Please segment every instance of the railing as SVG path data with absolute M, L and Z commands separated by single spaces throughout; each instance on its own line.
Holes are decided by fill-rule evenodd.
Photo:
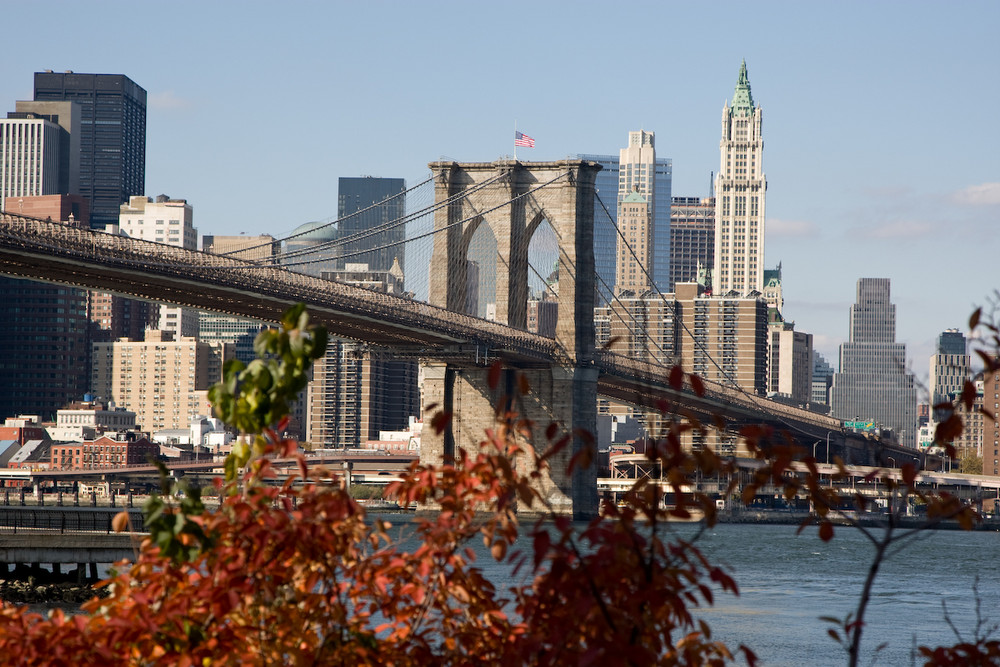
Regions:
M 52 533 L 85 532 L 95 532 L 109 534 L 113 532 L 112 520 L 122 510 L 113 508 L 103 509 L 84 508 L 76 509 L 52 508 L 0 507 L 0 533 L 15 534 L 19 532 L 47 532 Z M 143 518 L 141 510 L 128 510 L 132 531 L 142 532 Z
M 557 354 L 557 345 L 553 339 L 413 300 L 298 273 L 276 266 L 256 264 L 250 261 L 208 253 L 21 216 L 5 214 L 0 219 L 0 241 L 7 247 L 28 249 L 53 256 L 73 258 L 148 273 L 152 270 L 161 275 L 228 288 L 233 288 L 290 301 L 298 300 L 380 321 L 388 321 L 418 330 L 425 330 L 452 337 L 458 341 L 483 342 L 497 348 L 516 350 L 551 359 Z

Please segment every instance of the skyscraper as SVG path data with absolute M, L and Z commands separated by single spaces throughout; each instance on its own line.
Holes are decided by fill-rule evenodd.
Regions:
M 931 407 L 943 401 L 949 401 L 962 392 L 965 381 L 969 379 L 970 371 L 970 358 L 967 352 L 965 336 L 958 329 L 950 329 L 940 334 L 934 355 L 930 359 L 930 389 Z
M 56 411 L 67 403 L 82 398 L 89 386 L 89 364 L 90 350 L 88 338 L 87 292 L 70 287 L 2 276 L 0 280 L 0 315 L 4 324 L 0 331 L 0 418 L 26 413 L 38 415 L 45 419 L 53 418 Z M 6 202 L 11 212 L 66 222 L 72 217 L 79 224 L 86 224 L 87 205 L 80 196 L 52 195 L 37 197 L 21 197 Z
M 676 284 L 687 282 L 700 282 L 703 273 L 711 271 L 714 263 L 715 205 L 715 198 L 673 197 L 671 206 L 669 280 L 669 290 L 674 291 Z
M 872 420 L 894 431 L 901 445 L 915 447 L 917 423 L 917 393 L 913 375 L 906 371 L 906 353 L 905 344 L 895 342 L 896 310 L 890 299 L 890 280 L 885 278 L 861 278 L 857 284 L 856 303 L 851 306 L 849 341 L 840 346 L 840 371 L 834 375 L 830 395 L 832 417 L 848 420 Z
M 47 71 L 34 74 L 34 98 L 35 102 L 56 101 L 74 101 L 80 106 L 79 183 L 80 193 L 91 202 L 91 227 L 99 229 L 118 222 L 119 206 L 131 196 L 142 194 L 145 190 L 146 91 L 124 75 L 61 73 Z
M 578 154 L 576 158 L 596 162 L 603 168 L 596 176 L 595 184 L 599 201 L 595 201 L 594 230 L 595 248 L 595 268 L 598 276 L 597 289 L 602 303 L 609 303 L 613 291 L 617 264 L 619 235 L 616 229 L 618 218 L 618 202 L 627 195 L 628 191 L 622 191 L 622 179 L 626 177 L 620 168 L 621 155 Z M 654 156 L 653 175 L 653 256 L 651 272 L 654 283 L 660 291 L 666 292 L 670 290 L 669 265 L 670 261 L 672 162 L 669 158 L 658 158 Z
M 405 215 L 405 180 L 398 178 L 354 177 L 340 177 L 338 185 L 338 240 L 357 239 L 343 243 L 336 270 L 344 270 L 346 264 L 366 263 L 370 271 L 387 271 L 392 268 L 394 260 L 398 258 L 400 267 L 405 273 L 405 257 L 404 253 L 405 225 L 401 222 Z
M 650 288 L 650 279 L 646 276 L 651 264 L 652 254 L 652 203 L 636 189 L 625 197 L 619 204 L 619 228 L 621 235 L 618 240 L 618 264 L 616 274 L 615 294 L 636 297 L 643 296 Z
M 720 296 L 733 291 L 739 294 L 762 290 L 763 286 L 766 182 L 762 162 L 762 114 L 759 106 L 754 107 L 745 61 L 741 67 L 732 103 L 724 106 L 722 118 L 722 138 L 720 142 L 720 169 L 716 178 L 715 247 L 712 283 L 715 293 Z

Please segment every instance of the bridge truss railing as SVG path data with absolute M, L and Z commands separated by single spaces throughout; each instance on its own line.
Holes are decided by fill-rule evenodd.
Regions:
M 9 247 L 18 247 L 50 255 L 85 260 L 132 270 L 140 273 L 154 271 L 158 274 L 266 295 L 289 301 L 301 300 L 307 303 L 333 309 L 346 309 L 376 321 L 388 321 L 417 330 L 432 331 L 460 342 L 480 343 L 493 348 L 514 350 L 544 359 L 554 359 L 559 352 L 553 339 L 413 300 L 299 273 L 277 266 L 256 264 L 251 261 L 192 250 L 150 241 L 81 228 L 61 223 L 4 213 L 0 227 L 0 240 Z M 198 307 L 197 299 L 179 305 Z
M 751 395 L 739 388 L 703 379 L 704 397 L 708 404 L 724 408 L 735 408 L 748 413 L 766 413 L 778 419 L 799 425 L 807 424 L 817 429 L 840 432 L 843 425 L 839 420 L 804 409 L 769 400 L 763 397 Z M 605 350 L 598 350 L 597 355 L 598 364 L 602 371 L 617 378 L 631 380 L 640 385 L 652 388 L 667 386 L 671 367 L 637 359 Z M 693 398 L 695 393 L 687 381 L 682 390 L 673 394 L 674 400 L 683 400 L 684 396 Z

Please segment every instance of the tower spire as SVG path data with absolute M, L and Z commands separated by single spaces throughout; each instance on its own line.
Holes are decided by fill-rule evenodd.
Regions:
M 734 112 L 738 111 L 745 112 L 745 115 L 750 115 L 754 108 L 754 104 L 747 72 L 746 63 L 744 58 L 741 65 L 738 82 L 735 91 L 733 99 L 732 108 Z

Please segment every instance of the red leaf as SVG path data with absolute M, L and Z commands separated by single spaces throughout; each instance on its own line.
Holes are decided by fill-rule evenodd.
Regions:
M 488 384 L 491 390 L 495 390 L 499 384 L 502 370 L 503 370 L 502 365 L 500 361 L 497 361 L 492 364 L 488 374 Z
M 537 569 L 541 563 L 545 558 L 551 545 L 551 539 L 548 533 L 544 530 L 539 530 L 534 536 L 533 544 L 534 550 L 534 563 Z
M 671 368 L 669 376 L 669 383 L 671 387 L 676 390 L 682 389 L 684 373 L 681 367 L 676 365 Z
M 834 529 L 833 525 L 829 522 L 822 522 L 819 527 L 819 537 L 825 542 L 830 541 L 834 536 Z

